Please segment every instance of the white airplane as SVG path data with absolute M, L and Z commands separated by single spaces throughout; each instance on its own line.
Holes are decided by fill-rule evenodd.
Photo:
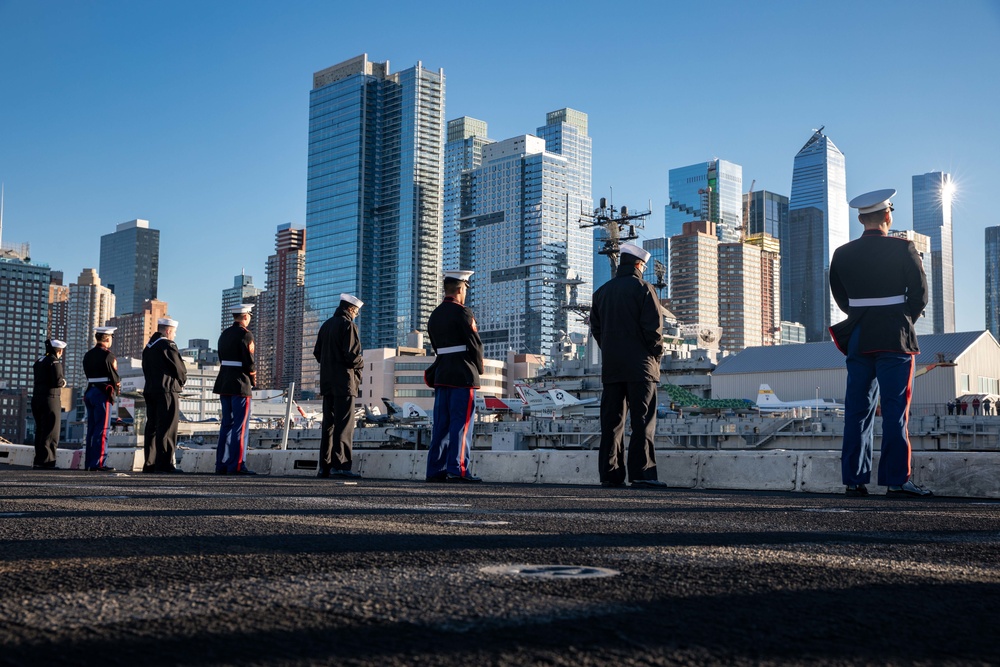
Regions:
M 382 400 L 387 409 L 390 421 L 405 422 L 411 422 L 423 420 L 429 420 L 429 415 L 423 408 L 411 402 L 406 402 L 401 406 L 387 398 L 383 397 Z
M 523 401 L 522 414 L 532 414 L 539 416 L 561 417 L 566 416 L 579 416 L 584 414 L 587 407 L 597 399 L 589 399 L 582 401 L 562 390 L 549 390 L 546 394 L 542 394 L 527 385 L 518 383 L 514 387 Z M 558 402 L 553 395 L 553 392 L 558 393 L 559 397 Z
M 796 408 L 809 408 L 825 410 L 832 410 L 843 409 L 845 405 L 824 399 L 812 399 L 792 401 L 782 401 L 778 399 L 771 388 L 766 384 L 761 384 L 759 388 L 757 400 L 757 407 L 760 412 L 772 412 L 787 411 Z
M 475 406 L 477 414 L 482 415 L 520 413 L 522 404 L 515 405 L 510 399 L 503 400 L 492 396 L 484 396 L 477 393 L 475 397 Z

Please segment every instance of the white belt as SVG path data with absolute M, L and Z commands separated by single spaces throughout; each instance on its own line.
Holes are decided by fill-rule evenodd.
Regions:
M 467 351 L 467 345 L 458 345 L 449 347 L 441 348 L 436 351 L 438 355 L 457 353 L 463 352 Z
M 95 378 L 87 378 L 88 382 L 88 383 L 92 383 L 109 382 L 110 381 L 108 377 L 99 377 Z
M 225 360 L 220 362 L 222 366 L 239 367 L 243 367 L 243 363 L 240 361 L 227 361 Z
M 905 294 L 896 296 L 873 298 L 849 299 L 849 307 L 863 307 L 884 306 L 902 304 L 906 302 Z

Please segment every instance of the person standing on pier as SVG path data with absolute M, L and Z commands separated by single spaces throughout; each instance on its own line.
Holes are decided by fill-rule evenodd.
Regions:
M 217 451 L 215 474 L 254 475 L 253 471 L 247 468 L 245 461 L 249 420 L 251 412 L 252 390 L 256 385 L 256 375 L 254 359 L 254 338 L 248 327 L 251 317 L 252 304 L 241 304 L 230 308 L 234 320 L 233 325 L 223 331 L 217 344 L 221 367 L 212 391 L 220 396 L 221 408 L 220 436 Z
M 45 341 L 46 354 L 37 360 L 33 366 L 34 385 L 31 402 L 31 410 L 35 423 L 35 435 L 34 439 L 35 453 L 33 469 L 55 469 L 61 422 L 61 408 L 60 391 L 66 384 L 61 358 L 67 343 L 54 339 Z
M 185 364 L 174 341 L 178 322 L 169 318 L 158 318 L 158 328 L 142 351 L 142 368 L 145 382 L 143 392 L 145 398 L 147 419 L 144 434 L 145 463 L 142 472 L 151 473 L 179 473 L 183 471 L 175 467 L 175 450 L 180 410 L 180 394 L 187 378 Z
M 333 316 L 324 323 L 319 332 L 313 353 L 320 366 L 320 392 L 323 397 L 321 434 L 318 477 L 325 478 L 334 477 L 361 478 L 360 474 L 352 470 L 353 431 L 355 426 L 354 405 L 355 399 L 359 394 L 359 387 L 364 363 L 358 327 L 355 320 L 364 302 L 352 295 L 343 292 L 340 296 L 340 303 Z
M 87 414 L 87 422 L 85 468 L 89 471 L 114 472 L 114 468 L 106 465 L 107 435 L 113 404 L 116 396 L 120 391 L 120 379 L 117 369 L 117 361 L 110 349 L 117 327 L 104 327 L 95 328 L 96 345 L 84 355 L 82 362 L 84 372 L 88 382 L 84 397 Z
M 654 449 L 656 418 L 656 389 L 660 376 L 660 358 L 663 352 L 661 311 L 654 287 L 641 278 L 651 254 L 634 244 L 626 243 L 620 246 L 620 262 L 616 276 L 599 288 L 594 294 L 590 319 L 591 333 L 602 350 L 602 376 L 603 388 L 600 413 L 601 435 L 598 466 L 601 486 L 620 487 L 625 485 L 626 473 L 633 487 L 665 488 L 667 484 L 658 480 Z M 631 416 L 631 433 L 626 464 L 624 440 L 624 429 L 626 406 Z
M 426 478 L 427 482 L 482 482 L 481 478 L 471 474 L 469 457 L 473 434 L 472 427 L 475 411 L 475 390 L 480 386 L 480 374 L 484 372 L 484 351 L 473 313 L 465 304 L 472 271 L 446 271 L 444 275 L 444 301 L 432 312 L 427 325 L 428 334 L 436 355 L 435 361 L 425 372 L 425 381 L 434 391 L 433 429 L 427 460 Z
M 919 497 L 933 495 L 911 481 L 911 449 L 908 437 L 908 421 L 915 357 L 919 350 L 913 323 L 921 316 L 928 300 L 926 279 L 920 258 L 912 241 L 887 235 L 892 223 L 894 189 L 883 189 L 858 196 L 850 202 L 850 207 L 859 209 L 858 219 L 866 228 L 861 237 L 835 249 L 829 272 L 830 289 L 837 304 L 848 316 L 845 320 L 830 327 L 830 332 L 838 348 L 846 355 L 847 381 L 845 400 L 845 428 L 842 447 L 842 477 L 848 497 L 868 496 L 866 484 L 870 483 L 873 454 L 873 431 L 876 411 L 881 403 L 883 431 L 877 480 L 890 497 Z

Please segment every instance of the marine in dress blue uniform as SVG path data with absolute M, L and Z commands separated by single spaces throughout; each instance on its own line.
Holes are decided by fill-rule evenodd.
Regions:
M 95 331 L 96 346 L 84 355 L 82 363 L 87 382 L 84 398 L 87 414 L 87 421 L 85 467 L 87 471 L 115 471 L 106 463 L 107 435 L 114 400 L 120 389 L 120 379 L 117 369 L 117 361 L 110 348 L 117 327 L 98 327 Z
M 483 347 L 472 311 L 464 305 L 472 271 L 447 271 L 444 275 L 445 300 L 432 312 L 427 325 L 428 334 L 436 355 L 435 361 L 425 373 L 425 381 L 435 392 L 432 435 L 427 459 L 426 480 L 433 482 L 482 482 L 480 478 L 471 473 L 469 458 L 473 436 L 472 427 L 475 411 L 475 391 L 480 385 L 480 374 L 484 372 Z
M 145 462 L 142 472 L 153 473 L 178 473 L 182 471 L 174 466 L 179 414 L 180 394 L 187 378 L 186 367 L 174 340 L 178 322 L 170 318 L 159 318 L 157 331 L 151 337 L 142 352 L 142 368 L 145 382 L 143 392 L 146 404 L 147 419 L 144 434 L 144 444 Z
M 849 496 L 868 496 L 866 484 L 870 483 L 873 455 L 873 430 L 877 407 L 881 404 L 883 431 L 877 483 L 888 487 L 887 495 L 904 497 L 932 495 L 911 481 L 911 451 L 907 429 L 915 356 L 919 350 L 913 323 L 921 316 L 928 300 L 926 279 L 917 250 L 911 241 L 886 235 L 892 223 L 892 198 L 896 190 L 886 189 L 859 195 L 849 205 L 859 210 L 859 219 L 866 228 L 861 237 L 838 248 L 832 257 L 829 278 L 833 297 L 847 318 L 829 328 L 839 349 L 846 355 L 847 381 L 845 400 L 845 429 L 842 448 L 842 478 Z
M 60 390 L 66 386 L 62 363 L 62 355 L 67 343 L 53 339 L 45 341 L 46 353 L 33 364 L 33 375 L 34 383 L 31 402 L 31 409 L 35 424 L 35 435 L 34 440 L 35 452 L 33 469 L 54 469 L 56 465 L 56 454 L 59 441 L 61 414 Z
M 624 486 L 627 477 L 635 487 L 665 488 L 666 484 L 658 480 L 654 448 L 656 420 L 656 386 L 660 377 L 660 358 L 663 352 L 662 333 L 662 312 L 653 286 L 641 278 L 650 254 L 636 245 L 627 243 L 620 246 L 620 262 L 616 275 L 594 293 L 590 319 L 591 332 L 602 352 L 601 436 L 598 465 L 601 486 Z M 627 407 L 632 427 L 626 460 L 623 433 Z
M 220 396 L 221 410 L 220 436 L 217 451 L 216 474 L 256 474 L 245 465 L 246 450 L 253 389 L 256 385 L 254 357 L 254 337 L 247 327 L 250 321 L 252 304 L 241 304 L 231 309 L 234 319 L 233 325 L 223 331 L 217 343 L 221 367 L 212 391 Z
M 323 397 L 322 425 L 318 477 L 327 478 L 331 476 L 358 478 L 360 474 L 352 471 L 352 445 L 355 424 L 354 409 L 354 400 L 359 394 L 359 387 L 364 363 L 359 333 L 355 318 L 364 302 L 351 294 L 341 293 L 339 305 L 333 316 L 321 326 L 314 349 L 314 356 L 320 365 L 320 392 Z

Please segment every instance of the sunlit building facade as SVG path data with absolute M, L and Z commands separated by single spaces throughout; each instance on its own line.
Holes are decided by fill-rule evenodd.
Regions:
M 669 201 L 665 208 L 665 235 L 669 238 L 683 233 L 683 223 L 695 221 L 710 221 L 716 224 L 716 232 L 720 242 L 734 242 L 739 240 L 743 217 L 742 166 L 720 159 L 672 169 L 668 174 Z
M 258 388 L 286 390 L 294 382 L 297 395 L 301 387 L 301 374 L 303 339 L 303 321 L 306 231 L 303 227 L 286 223 L 277 227 L 275 239 L 275 253 L 268 257 L 266 267 L 266 288 L 258 295 L 255 319 L 257 327 L 255 335 Z
M 467 194 L 471 170 L 478 168 L 482 162 L 483 147 L 492 142 L 487 136 L 488 127 L 486 122 L 469 117 L 463 117 L 447 121 L 447 141 L 445 145 L 443 230 L 443 270 L 461 270 L 459 246 L 459 232 L 462 218 L 468 211 L 463 212 L 462 203 L 468 201 L 467 197 L 463 197 L 463 188 Z
M 954 185 L 950 174 L 941 171 L 912 176 L 913 226 L 914 230 L 929 237 L 932 260 L 932 271 L 928 276 L 934 287 L 929 294 L 935 334 L 955 332 L 955 297 L 953 243 L 952 238 L 952 197 Z
M 33 385 L 33 362 L 44 353 L 44 342 L 47 330 L 48 292 L 51 278 L 49 267 L 11 256 L 0 258 L 0 388 L 26 388 L 30 391 Z
M 115 315 L 140 312 L 147 301 L 156 299 L 158 284 L 159 230 L 150 228 L 147 220 L 137 219 L 116 225 L 116 232 L 101 236 L 99 273 L 105 286 L 115 293 Z
M 849 241 L 849 213 L 846 194 L 846 171 L 844 155 L 821 129 L 815 132 L 797 154 L 794 160 L 787 232 L 780 235 L 782 320 L 800 323 L 805 326 L 807 342 L 829 340 L 828 328 L 845 317 L 832 298 L 829 286 L 829 269 L 834 250 Z
M 98 272 L 91 268 L 84 268 L 76 282 L 70 284 L 66 346 L 64 354 L 64 373 L 69 387 L 80 388 L 86 387 L 86 377 L 83 371 L 82 362 L 84 354 L 96 345 L 95 328 L 101 326 L 106 326 L 109 320 L 114 316 L 116 296 L 107 286 L 103 285 Z M 113 340 L 111 350 L 117 356 L 119 352 Z
M 351 293 L 365 302 L 358 319 L 363 348 L 396 347 L 412 329 L 423 329 L 432 310 L 440 303 L 442 255 L 445 73 L 424 69 L 421 64 L 393 74 L 388 63 L 370 62 L 365 54 L 315 73 L 310 98 L 306 227 L 309 240 L 305 262 L 306 306 L 304 340 L 315 339 L 315 328 L 335 313 L 341 293 Z M 313 383 L 315 372 L 304 367 L 304 383 Z
M 702 221 L 684 223 L 682 233 L 669 239 L 670 255 L 669 269 L 671 290 L 670 309 L 681 324 L 712 328 L 719 327 L 719 244 L 714 223 Z

